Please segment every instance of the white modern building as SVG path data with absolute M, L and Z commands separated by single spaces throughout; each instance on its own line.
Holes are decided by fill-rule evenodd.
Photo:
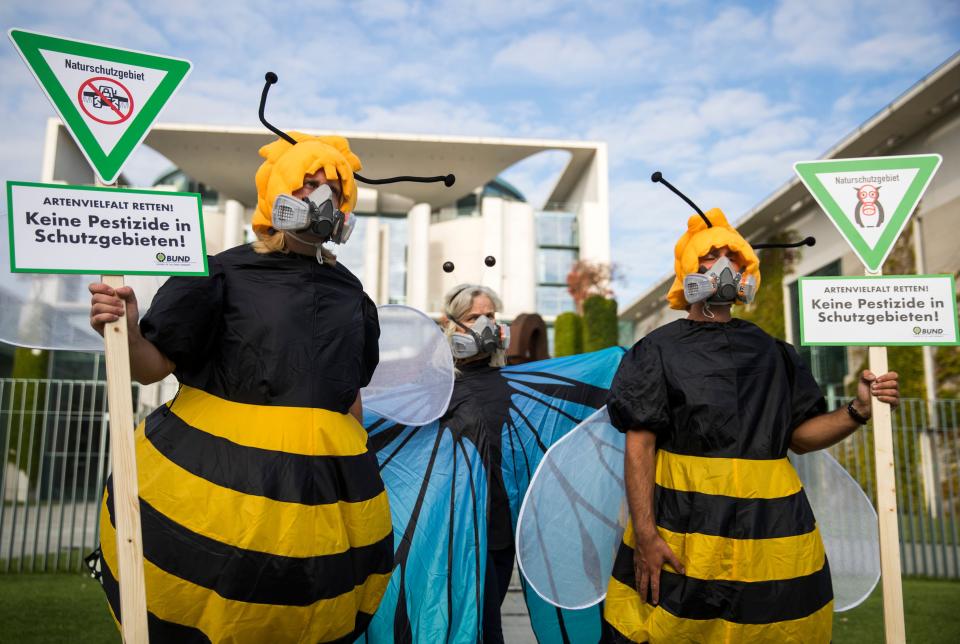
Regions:
M 916 261 L 915 273 L 957 274 L 960 270 L 960 252 L 956 249 L 960 225 L 960 55 L 958 53 L 890 103 L 822 156 L 826 159 L 938 153 L 943 157 L 942 165 L 930 184 L 912 219 Z M 863 266 L 797 177 L 773 191 L 771 195 L 737 220 L 735 225 L 744 237 L 755 243 L 771 239 L 779 233 L 790 230 L 801 236 L 813 235 L 817 240 L 816 247 L 802 249 L 799 260 L 782 282 L 787 340 L 800 348 L 821 385 L 839 387 L 850 370 L 858 368 L 859 360 L 848 354 L 858 350 L 841 347 L 800 347 L 797 279 L 817 275 L 863 275 Z M 673 278 L 671 273 L 619 312 L 623 344 L 631 344 L 654 329 L 686 314 L 668 308 L 665 297 Z
M 457 175 L 456 185 L 409 183 L 390 184 L 379 190 L 361 184 L 356 212 L 361 217 L 350 241 L 337 251 L 341 260 L 361 279 L 368 294 L 377 304 L 402 303 L 439 315 L 443 292 L 461 282 L 479 282 L 501 293 L 507 320 L 521 313 L 539 312 L 548 322 L 573 306 L 564 283 L 571 264 L 578 259 L 610 262 L 607 157 L 605 143 L 589 142 L 337 132 L 350 140 L 352 150 L 363 160 L 363 176 L 374 178 L 402 175 Z M 157 181 L 178 190 L 200 191 L 203 196 L 207 247 L 211 255 L 250 239 L 249 222 L 257 201 L 253 176 L 262 160 L 256 151 L 276 137 L 262 128 L 240 128 L 166 124 L 154 126 L 144 143 L 168 159 L 176 169 Z M 510 167 L 534 155 L 555 150 L 569 157 L 543 208 L 535 208 L 513 186 L 498 177 Z M 41 181 L 92 185 L 94 175 L 71 137 L 58 119 L 49 120 Z M 454 262 L 455 270 L 450 275 L 441 269 L 445 261 Z M 497 262 L 489 268 L 483 259 L 492 255 Z

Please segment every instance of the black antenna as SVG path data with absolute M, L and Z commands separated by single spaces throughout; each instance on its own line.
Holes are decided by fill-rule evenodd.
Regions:
M 380 179 L 368 179 L 354 172 L 354 176 L 357 180 L 370 185 L 380 185 L 401 182 L 409 182 L 428 183 L 443 182 L 447 188 L 455 184 L 455 175 L 451 174 L 431 177 L 402 176 Z
M 657 183 L 662 183 L 694 209 L 701 217 L 707 225 L 708 229 L 714 227 L 702 210 L 691 200 L 681 192 L 668 181 L 664 179 L 660 171 L 656 171 L 651 176 L 651 181 Z
M 443 263 L 442 268 L 444 272 L 448 273 L 452 273 L 455 269 L 455 264 L 451 261 L 448 260 Z M 492 267 L 496 265 L 496 259 L 493 255 L 489 255 L 484 258 L 484 264 L 488 267 Z
M 269 90 L 272 85 L 278 82 L 278 76 L 272 72 L 265 73 L 265 84 L 261 96 L 259 108 L 259 119 L 265 127 L 293 145 L 297 143 L 291 136 L 269 123 L 265 118 L 264 114 L 266 101 Z
M 782 248 L 795 248 L 803 246 L 814 246 L 816 243 L 816 238 L 809 236 L 802 241 L 793 243 L 776 243 L 772 242 L 766 243 L 751 244 L 751 247 L 755 250 L 761 249 Z
M 354 177 L 359 181 L 372 185 L 379 185 L 402 182 L 434 183 L 442 181 L 447 188 L 454 185 L 456 178 L 452 173 L 447 175 L 430 177 L 402 176 L 380 179 L 368 179 L 354 172 Z M 266 100 L 270 87 L 278 82 L 278 76 L 273 72 L 266 72 L 265 77 L 265 84 L 261 96 L 259 108 L 259 118 L 262 124 L 268 129 L 293 145 L 298 143 L 289 135 L 267 121 L 264 116 Z

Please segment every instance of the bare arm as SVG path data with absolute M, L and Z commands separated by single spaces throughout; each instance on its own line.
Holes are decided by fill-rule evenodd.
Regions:
M 648 586 L 651 594 L 651 604 L 659 604 L 660 571 L 667 562 L 682 575 L 685 571 L 676 556 L 657 532 L 654 507 L 654 495 L 656 460 L 656 435 L 652 432 L 641 429 L 627 431 L 624 474 L 628 503 L 635 535 L 634 558 L 634 570 L 638 593 L 642 601 L 646 601 Z
M 349 413 L 362 425 L 363 421 L 363 413 L 361 396 L 361 392 L 359 390 L 355 400 L 352 404 L 349 409 Z
M 790 449 L 799 454 L 826 448 L 842 440 L 855 431 L 860 426 L 849 414 L 845 406 L 832 412 L 821 415 L 808 420 L 797 427 L 791 437 Z M 899 403 L 898 373 L 892 371 L 877 377 L 869 371 L 863 371 L 858 386 L 857 398 L 852 403 L 855 410 L 865 418 L 870 418 L 872 412 L 870 397 L 875 396 L 879 401 L 895 406 Z
M 131 287 L 122 287 L 115 290 L 103 283 L 93 283 L 88 286 L 92 296 L 91 301 L 90 324 L 102 336 L 106 324 L 126 316 L 127 324 L 131 374 L 132 378 L 142 384 L 150 384 L 161 380 L 174 371 L 176 365 L 141 335 L 138 323 L 139 315 L 136 297 Z

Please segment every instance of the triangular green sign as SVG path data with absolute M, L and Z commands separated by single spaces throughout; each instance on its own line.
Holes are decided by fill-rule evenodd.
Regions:
M 11 28 L 9 36 L 94 170 L 107 183 L 113 182 L 132 153 L 145 137 L 165 104 L 182 83 L 191 69 L 190 61 L 73 40 Z
M 868 270 L 873 273 L 879 271 L 943 159 L 939 154 L 923 155 L 875 157 L 799 162 L 794 167 L 801 180 Z

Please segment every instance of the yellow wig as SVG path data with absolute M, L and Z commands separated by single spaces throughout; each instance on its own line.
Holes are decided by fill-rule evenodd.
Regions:
M 357 202 L 357 188 L 353 173 L 363 169 L 360 160 L 350 149 L 348 141 L 344 137 L 330 136 L 315 137 L 296 132 L 289 132 L 290 136 L 298 142 L 294 146 L 282 138 L 262 147 L 258 152 L 265 160 L 258 170 L 255 179 L 258 195 L 258 205 L 251 224 L 257 233 L 266 234 L 271 225 L 273 202 L 279 194 L 291 194 L 303 185 L 304 176 L 315 173 L 322 168 L 328 181 L 340 180 L 342 191 L 340 210 L 346 214 L 351 212 Z
M 686 309 L 688 304 L 684 296 L 683 281 L 686 274 L 697 273 L 699 269 L 699 258 L 708 254 L 711 249 L 725 246 L 742 257 L 745 263 L 743 270 L 744 278 L 752 275 L 756 280 L 757 290 L 760 285 L 759 259 L 751 246 L 728 222 L 722 211 L 716 208 L 704 213 L 713 225 L 709 229 L 699 214 L 689 217 L 687 230 L 678 241 L 675 247 L 675 279 L 668 293 L 667 298 L 671 308 L 681 310 Z

